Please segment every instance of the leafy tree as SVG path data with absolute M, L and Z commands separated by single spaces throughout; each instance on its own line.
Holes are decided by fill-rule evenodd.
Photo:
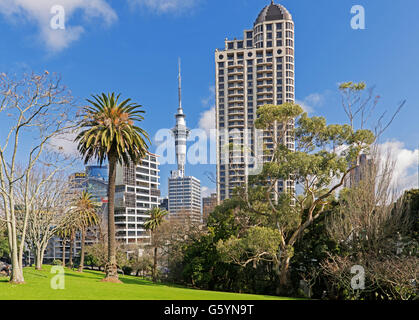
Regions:
M 140 105 L 132 103 L 130 99 L 119 102 L 120 95 L 117 96 L 113 93 L 107 95 L 103 93 L 102 95 L 93 96 L 94 100 L 86 100 L 91 104 L 83 109 L 83 118 L 80 122 L 79 125 L 82 130 L 75 140 L 78 142 L 78 150 L 83 156 L 86 164 L 92 159 L 96 159 L 101 165 L 107 158 L 109 163 L 108 204 L 108 262 L 106 268 L 106 276 L 105 281 L 119 282 L 118 278 L 115 247 L 116 249 L 114 211 L 116 168 L 117 163 L 124 164 L 132 163 L 137 164 L 146 156 L 148 148 L 146 141 L 149 140 L 147 132 L 140 127 L 136 126 L 135 122 L 140 122 L 144 119 L 143 115 L 144 111 L 140 109 Z
M 151 231 L 152 235 L 154 238 L 154 234 L 159 227 L 163 222 L 165 216 L 169 213 L 166 211 L 156 207 L 149 211 L 150 216 L 146 222 L 144 224 L 145 229 Z M 156 244 L 154 247 L 154 253 L 153 274 L 153 282 L 155 282 L 157 278 L 157 259 L 158 247 Z
M 259 108 L 257 112 L 258 118 L 255 125 L 258 129 L 265 130 L 273 140 L 274 148 L 270 155 L 270 161 L 264 165 L 262 173 L 249 179 L 249 184 L 236 190 L 237 197 L 241 202 L 240 207 L 243 221 L 246 221 L 248 230 L 238 237 L 219 242 L 217 247 L 224 255 L 225 261 L 234 261 L 241 265 L 268 259 L 275 264 L 280 280 L 280 289 L 287 293 L 289 286 L 289 268 L 297 240 L 301 238 L 305 230 L 320 218 L 327 210 L 334 199 L 334 194 L 344 183 L 346 177 L 358 166 L 357 159 L 362 152 L 366 152 L 375 139 L 374 134 L 368 130 L 355 130 L 349 125 L 328 125 L 323 117 L 310 117 L 296 104 L 286 103 L 282 105 L 266 105 Z M 285 186 L 283 193 L 277 191 L 277 185 L 293 180 L 301 190 L 298 195 L 291 186 Z M 289 149 L 284 145 L 284 141 L 295 135 L 295 151 Z M 296 130 L 290 130 L 288 125 L 296 119 Z M 263 242 L 259 239 L 267 239 L 271 236 L 275 240 Z M 272 135 L 275 127 L 280 133 L 276 136 Z M 278 250 L 272 248 L 279 243 Z M 241 252 L 241 256 L 237 256 L 237 250 Z

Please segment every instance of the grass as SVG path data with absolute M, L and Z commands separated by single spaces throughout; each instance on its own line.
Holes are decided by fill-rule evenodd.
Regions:
M 289 300 L 289 298 L 285 298 L 270 296 L 241 294 L 200 290 L 190 289 L 178 286 L 174 286 L 162 284 L 155 284 L 150 281 L 131 276 L 121 276 L 120 279 L 124 284 L 105 283 L 100 281 L 105 275 L 100 272 L 87 270 L 83 273 L 74 272 L 69 269 L 65 269 L 65 290 L 55 290 L 50 287 L 51 279 L 56 275 L 51 273 L 51 266 L 44 266 L 43 271 L 38 271 L 33 268 L 25 268 L 24 273 L 26 284 L 20 285 L 11 285 L 6 278 L 0 278 L 0 300 Z

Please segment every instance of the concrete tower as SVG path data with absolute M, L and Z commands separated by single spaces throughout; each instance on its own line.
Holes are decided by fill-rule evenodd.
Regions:
M 182 104 L 182 91 L 181 84 L 182 86 L 181 73 L 181 63 L 179 58 L 179 64 L 178 87 L 179 103 L 176 116 L 175 114 L 176 122 L 176 126 L 172 130 L 173 134 L 175 138 L 176 154 L 176 158 L 178 167 L 178 171 L 172 171 L 172 177 L 184 177 L 185 172 L 186 152 L 186 142 L 189 135 L 190 131 L 186 126 L 185 115 L 183 111 Z
M 176 118 L 176 125 L 172 130 L 175 140 L 176 154 L 178 169 L 171 172 L 171 176 L 168 182 L 168 203 L 169 219 L 176 220 L 186 223 L 200 223 L 201 219 L 201 192 L 200 181 L 196 178 L 192 176 L 185 176 L 186 150 L 186 144 L 190 131 L 186 126 L 185 115 L 182 106 L 182 93 L 181 70 L 180 58 L 179 61 L 179 71 L 178 80 L 179 104 L 175 118 Z

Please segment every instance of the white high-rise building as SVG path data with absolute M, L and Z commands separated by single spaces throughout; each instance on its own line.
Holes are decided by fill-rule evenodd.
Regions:
M 255 164 L 244 154 L 259 155 L 259 162 L 265 162 L 270 159 L 269 155 L 261 153 L 260 149 L 273 150 L 273 141 L 282 127 L 275 128 L 275 132 L 256 134 L 254 123 L 258 107 L 267 104 L 281 104 L 295 101 L 294 78 L 294 24 L 291 14 L 281 5 L 275 4 L 273 0 L 259 14 L 251 29 L 245 30 L 243 39 L 225 40 L 225 48 L 216 50 L 215 54 L 216 70 L 216 128 L 220 134 L 217 140 L 217 202 L 230 198 L 235 187 L 246 183 L 250 170 L 254 169 Z M 294 188 L 294 181 L 280 181 L 276 187 L 278 192 Z M 286 135 L 283 142 L 289 149 L 294 150 L 294 139 L 290 130 Z M 234 145 L 237 150 L 244 150 L 241 154 L 231 150 L 229 145 Z M 286 130 L 294 128 L 294 120 L 287 124 Z
M 201 190 L 200 181 L 196 178 L 192 176 L 185 176 L 186 148 L 186 142 L 190 131 L 186 126 L 185 115 L 183 111 L 182 103 L 181 78 L 180 60 L 179 62 L 179 74 L 178 78 L 179 84 L 178 90 L 179 98 L 179 105 L 175 116 L 176 120 L 176 125 L 172 130 L 175 141 L 176 158 L 178 167 L 178 169 L 171 172 L 171 176 L 168 182 L 168 202 L 169 216 L 172 220 L 177 218 L 182 219 L 188 217 L 190 221 L 201 222 Z
M 156 155 L 150 154 L 138 165 L 118 165 L 116 169 L 115 207 L 116 240 L 129 244 L 135 243 L 137 244 L 149 242 L 150 236 L 149 232 L 144 229 L 144 223 L 150 216 L 148 212 L 151 209 L 159 206 L 160 202 L 159 177 L 160 172 L 158 160 Z

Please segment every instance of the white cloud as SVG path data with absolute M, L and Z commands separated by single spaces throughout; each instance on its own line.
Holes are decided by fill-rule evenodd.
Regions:
M 215 106 L 214 106 L 210 108 L 212 109 L 206 111 L 201 114 L 201 117 L 199 121 L 199 127 L 202 129 L 209 135 L 211 130 L 214 129 L 216 129 Z
M 209 93 L 208 97 L 202 99 L 201 101 L 204 108 L 209 108 L 211 109 L 205 111 L 200 115 L 199 126 L 200 129 L 204 130 L 207 135 L 210 139 L 215 139 L 215 137 L 211 134 L 211 130 L 215 130 L 216 128 L 216 118 L 215 95 L 215 86 L 210 86 L 209 89 Z
M 72 132 L 68 132 L 64 133 L 52 138 L 49 143 L 49 146 L 52 150 L 57 151 L 67 156 L 80 157 L 79 153 L 77 149 L 77 143 L 75 142 L 74 141 L 78 133 L 78 132 L 74 131 Z
M 66 48 L 73 42 L 78 40 L 86 30 L 81 26 L 70 26 L 68 22 L 75 12 L 80 13 L 84 20 L 88 21 L 91 19 L 99 19 L 106 25 L 110 25 L 118 18 L 116 13 L 105 0 L 7 0 L 0 0 L 0 14 L 4 15 L 11 23 L 17 23 L 22 21 L 36 23 L 39 30 L 39 35 L 40 39 L 46 46 L 50 50 L 54 52 L 60 51 Z M 51 13 L 51 8 L 56 5 L 60 5 L 64 8 L 65 16 L 65 29 L 58 29 L 56 30 L 51 27 L 51 20 L 55 14 Z
M 209 89 L 210 93 L 208 97 L 202 99 L 201 101 L 203 106 L 206 107 L 207 107 L 211 105 L 215 105 L 215 86 L 210 86 Z
M 413 150 L 406 149 L 404 143 L 396 140 L 391 140 L 393 141 L 388 141 L 380 145 L 379 148 L 383 156 L 384 160 L 388 154 L 395 165 L 392 172 L 393 176 L 392 181 L 392 186 L 395 191 L 399 194 L 405 190 L 408 190 L 414 188 L 418 188 L 418 167 L 419 149 Z
M 208 197 L 212 196 L 210 195 L 217 192 L 215 191 L 217 190 L 208 187 L 206 186 L 202 186 L 201 193 L 203 198 Z
M 302 100 L 296 100 L 296 104 L 298 104 L 302 107 L 304 111 L 308 113 L 312 113 L 314 111 L 314 107 L 322 105 L 324 101 L 324 96 L 318 93 L 313 93 L 306 97 Z
M 191 9 L 196 6 L 196 4 L 201 0 L 128 0 L 132 6 L 137 6 L 144 7 L 156 13 L 180 13 L 186 10 Z

